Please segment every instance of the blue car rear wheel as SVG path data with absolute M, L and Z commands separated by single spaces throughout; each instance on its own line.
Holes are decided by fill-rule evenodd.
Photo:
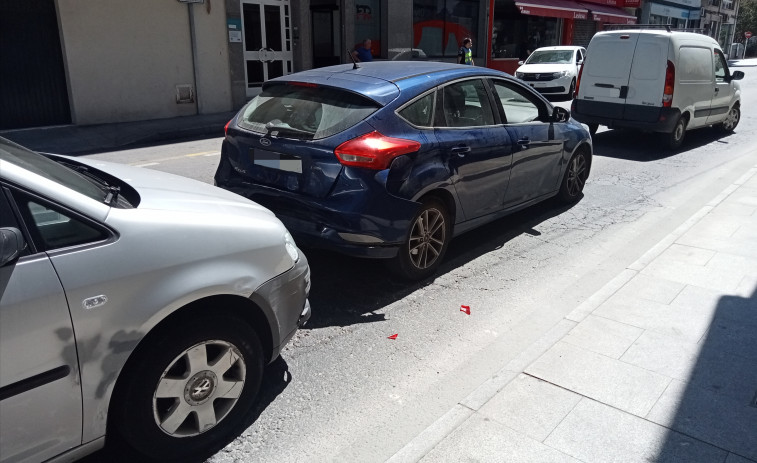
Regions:
M 431 275 L 437 270 L 443 258 L 451 238 L 451 226 L 447 209 L 441 201 L 433 198 L 423 200 L 423 206 L 413 220 L 410 231 L 396 258 L 390 261 L 390 268 L 401 277 L 410 280 L 419 280 Z

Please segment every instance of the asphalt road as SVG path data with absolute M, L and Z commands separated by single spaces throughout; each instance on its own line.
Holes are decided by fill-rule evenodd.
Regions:
M 412 285 L 391 278 L 380 262 L 355 259 L 307 249 L 313 273 L 312 318 L 268 370 L 255 422 L 245 433 L 209 460 L 214 463 L 241 462 L 385 461 L 469 393 L 537 340 L 572 310 L 741 175 L 757 161 L 754 134 L 757 123 L 757 68 L 744 68 L 742 119 L 735 133 L 725 137 L 711 128 L 687 133 L 682 150 L 673 154 L 661 148 L 663 142 L 651 134 L 600 129 L 594 139 L 595 158 L 582 201 L 571 207 L 560 207 L 549 201 L 466 234 L 452 241 L 443 267 L 435 279 Z M 211 139 L 99 154 L 90 156 L 174 173 L 210 182 L 219 156 L 221 139 Z M 460 305 L 470 306 L 470 316 L 460 311 Z M 569 102 L 556 103 L 569 108 Z

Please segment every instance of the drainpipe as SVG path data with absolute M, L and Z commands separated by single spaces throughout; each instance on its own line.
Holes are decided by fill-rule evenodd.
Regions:
M 194 83 L 195 91 L 194 90 L 196 105 L 196 114 L 203 114 L 198 88 L 197 67 L 197 47 L 195 30 L 194 13 L 193 9 L 194 3 L 204 3 L 204 0 L 199 2 L 187 2 L 189 21 L 192 56 L 192 63 Z

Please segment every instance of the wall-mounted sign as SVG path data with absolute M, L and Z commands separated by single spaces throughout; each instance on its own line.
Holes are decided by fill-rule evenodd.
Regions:
M 229 38 L 229 42 L 233 43 L 236 42 L 242 42 L 242 25 L 241 18 L 227 18 L 227 26 Z

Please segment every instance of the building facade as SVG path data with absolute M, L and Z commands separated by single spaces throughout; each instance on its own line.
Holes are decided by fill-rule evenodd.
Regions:
M 472 38 L 475 64 L 512 72 L 534 48 L 553 45 L 587 45 L 592 35 L 609 24 L 634 24 L 649 7 L 636 0 L 107 0 L 2 0 L 0 8 L 0 129 L 66 124 L 82 125 L 163 118 L 236 110 L 259 92 L 264 82 L 275 77 L 317 67 L 350 62 L 350 52 L 367 37 L 372 41 L 371 51 L 375 60 L 422 59 L 454 62 L 464 37 Z M 683 3 L 701 0 L 675 0 Z

